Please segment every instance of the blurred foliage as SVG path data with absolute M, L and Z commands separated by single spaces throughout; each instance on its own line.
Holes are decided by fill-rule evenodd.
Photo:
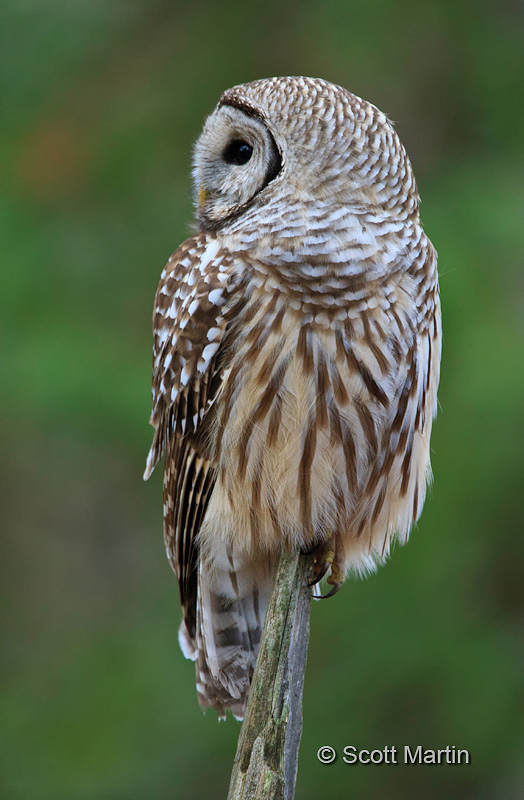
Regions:
M 335 600 L 314 605 L 297 798 L 338 797 L 406 798 L 518 798 L 524 793 L 522 631 L 524 611 L 522 508 L 523 305 L 523 7 L 517 0 L 421 3 L 410 0 L 251 2 L 111 0 L 5 0 L 0 11 L 2 278 L 1 304 L 4 438 L 1 469 L 2 489 L 4 644 L 2 648 L 2 797 L 8 800 L 124 800 L 225 797 L 239 727 L 232 719 L 221 725 L 197 708 L 192 666 L 177 648 L 178 598 L 161 543 L 161 476 L 144 485 L 140 479 L 149 442 L 150 318 L 155 287 L 165 259 L 187 235 L 191 226 L 190 163 L 192 142 L 223 88 L 272 74 L 308 74 L 332 79 L 375 103 L 392 117 L 413 161 L 423 201 L 423 220 L 439 252 L 445 333 L 440 414 L 433 437 L 435 486 L 409 547 L 396 550 L 389 565 L 365 582 L 349 582 Z M 386 745 L 468 748 L 473 756 L 470 766 L 374 766 L 320 765 L 315 752 L 324 745 L 380 748 Z

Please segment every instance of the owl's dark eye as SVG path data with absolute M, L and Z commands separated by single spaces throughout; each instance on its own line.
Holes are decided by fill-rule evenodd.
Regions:
M 222 154 L 223 160 L 227 163 L 241 166 L 247 163 L 251 158 L 253 151 L 253 147 L 243 140 L 232 140 L 226 147 Z

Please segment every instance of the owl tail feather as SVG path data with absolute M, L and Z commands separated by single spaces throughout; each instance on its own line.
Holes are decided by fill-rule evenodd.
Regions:
M 272 589 L 276 567 L 276 558 L 267 557 L 262 565 L 258 556 L 256 564 L 246 553 L 234 554 L 230 548 L 226 556 L 199 561 L 198 570 L 198 592 L 195 636 L 191 638 L 184 621 L 180 627 L 179 640 L 183 654 L 196 662 L 196 683 L 199 702 L 202 708 L 213 707 L 221 719 L 228 709 L 238 720 L 242 720 L 254 669 L 268 601 Z

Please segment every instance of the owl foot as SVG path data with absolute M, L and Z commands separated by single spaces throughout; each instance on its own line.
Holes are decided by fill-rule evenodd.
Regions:
M 313 569 L 313 577 L 309 583 L 309 587 L 312 587 L 320 582 L 324 577 L 329 569 L 333 564 L 335 557 L 335 552 L 331 549 L 326 549 L 324 545 L 321 545 L 313 551 L 314 556 Z
M 333 587 L 327 594 L 318 596 L 318 599 L 324 599 L 334 596 L 338 591 L 345 579 L 344 571 L 340 567 L 340 560 L 337 546 L 339 538 L 335 536 L 333 542 L 333 537 L 317 546 L 313 552 L 314 558 L 313 569 L 314 573 L 312 578 L 308 585 L 312 587 L 319 583 L 325 576 L 329 569 L 331 569 L 330 575 L 328 576 L 327 581 Z
M 327 594 L 319 596 L 319 599 L 326 599 L 335 595 L 339 590 L 345 580 L 345 573 L 340 568 L 336 558 L 331 567 L 331 572 L 326 581 L 333 587 Z

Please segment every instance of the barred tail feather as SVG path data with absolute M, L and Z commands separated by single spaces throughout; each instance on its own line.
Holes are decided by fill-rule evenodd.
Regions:
M 237 719 L 242 719 L 254 669 L 267 606 L 273 583 L 276 565 L 275 559 L 267 558 L 261 568 L 260 555 L 256 562 L 245 554 L 234 554 L 230 548 L 227 554 L 199 560 L 198 569 L 198 590 L 195 638 L 190 637 L 184 621 L 180 628 L 179 639 L 182 652 L 186 657 L 196 661 L 196 678 L 198 698 L 202 708 L 213 707 L 222 719 L 229 709 Z

